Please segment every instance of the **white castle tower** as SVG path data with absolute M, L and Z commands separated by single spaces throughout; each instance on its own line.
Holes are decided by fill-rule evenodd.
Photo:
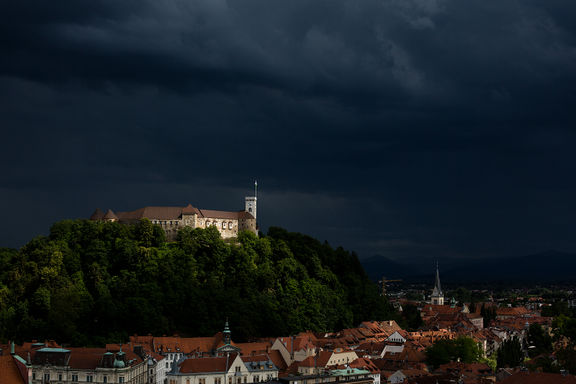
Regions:
M 245 197 L 245 211 L 250 213 L 256 220 L 257 218 L 257 181 L 255 181 L 254 184 L 254 196 Z

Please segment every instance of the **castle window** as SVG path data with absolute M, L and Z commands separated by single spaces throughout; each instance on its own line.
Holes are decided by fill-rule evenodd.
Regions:
M 230 221 L 228 224 L 228 228 L 231 229 L 232 229 L 233 225 L 234 224 Z
M 211 223 L 207 220 L 205 224 L 205 225 L 207 228 L 210 224 Z
M 226 223 L 224 222 L 222 222 L 222 229 L 226 229 Z
M 249 207 L 249 211 L 251 214 L 252 210 L 252 207 Z

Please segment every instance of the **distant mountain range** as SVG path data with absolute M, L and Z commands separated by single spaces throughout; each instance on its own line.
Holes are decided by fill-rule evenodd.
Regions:
M 470 260 L 462 259 L 439 259 L 441 280 L 448 282 L 456 282 L 511 281 L 515 282 L 532 281 L 536 283 L 541 282 L 551 282 L 576 281 L 576 254 L 554 251 L 548 251 L 532 255 L 517 257 L 474 259 Z M 400 278 L 410 282 L 421 282 L 432 281 L 435 271 L 434 263 L 429 260 L 421 261 L 400 262 L 381 256 L 377 255 L 360 261 L 372 280 L 379 280 L 384 276 L 389 279 Z

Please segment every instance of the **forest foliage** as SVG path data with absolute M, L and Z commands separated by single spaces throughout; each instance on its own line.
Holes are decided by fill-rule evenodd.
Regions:
M 66 220 L 53 225 L 48 236 L 35 238 L 19 250 L 0 249 L 0 340 L 14 339 L 18 341 L 49 338 L 74 345 L 100 345 L 105 342 L 123 342 L 131 334 L 179 334 L 185 336 L 211 335 L 220 330 L 228 317 L 237 341 L 257 336 L 286 335 L 305 330 L 327 331 L 350 327 L 364 320 L 389 318 L 392 311 L 386 300 L 378 295 L 377 287 L 369 280 L 354 253 L 319 242 L 311 237 L 271 227 L 267 234 L 259 237 L 249 232 L 241 232 L 236 240 L 224 241 L 216 228 L 200 229 L 183 228 L 175 242 L 166 242 L 163 230 L 146 219 L 135 225 L 83 220 Z

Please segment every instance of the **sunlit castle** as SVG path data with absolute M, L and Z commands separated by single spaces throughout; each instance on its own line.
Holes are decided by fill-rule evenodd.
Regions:
M 217 228 L 223 238 L 230 238 L 237 237 L 240 231 L 250 231 L 257 234 L 257 183 L 255 181 L 254 196 L 245 197 L 245 205 L 244 210 L 236 211 L 209 210 L 197 208 L 189 204 L 183 207 L 152 206 L 140 208 L 133 211 L 117 212 L 108 209 L 106 213 L 98 209 L 91 215 L 90 220 L 101 221 L 118 222 L 124 224 L 134 224 L 145 218 L 150 220 L 154 224 L 160 225 L 165 232 L 167 240 L 175 240 L 178 230 L 185 227 L 196 228 L 207 228 L 213 226 Z

